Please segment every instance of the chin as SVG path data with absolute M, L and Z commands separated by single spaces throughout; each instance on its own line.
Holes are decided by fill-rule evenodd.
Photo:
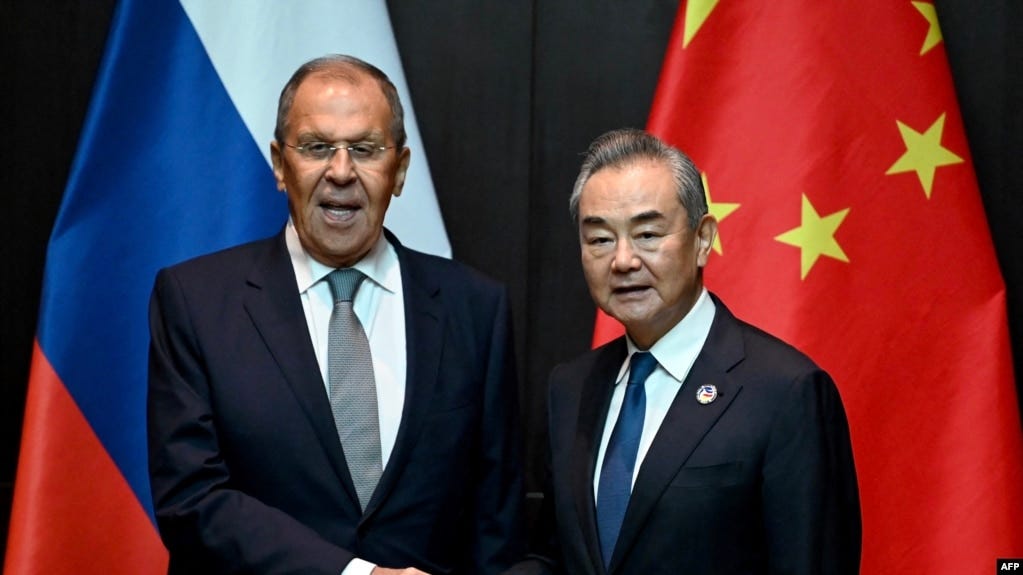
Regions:
M 650 320 L 653 315 L 645 306 L 637 303 L 637 305 L 616 305 L 604 310 L 606 313 L 620 322 L 624 323 L 629 322 L 641 322 Z

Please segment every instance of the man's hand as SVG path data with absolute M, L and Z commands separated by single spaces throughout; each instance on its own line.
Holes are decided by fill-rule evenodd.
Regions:
M 384 568 L 379 566 L 374 568 L 371 574 L 374 575 L 429 575 L 429 574 L 414 568 L 396 569 Z

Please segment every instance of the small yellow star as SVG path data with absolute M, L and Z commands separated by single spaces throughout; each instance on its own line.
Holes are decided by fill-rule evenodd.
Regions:
M 937 167 L 961 163 L 963 159 L 941 145 L 941 141 L 945 117 L 944 113 L 922 134 L 898 121 L 897 125 L 906 147 L 906 152 L 887 170 L 886 175 L 915 171 L 928 199 L 931 195 L 934 176 Z
M 777 241 L 801 248 L 801 279 L 805 279 L 808 273 L 822 254 L 844 262 L 849 262 L 848 258 L 833 236 L 851 209 L 847 208 L 821 218 L 804 193 L 802 197 L 802 225 L 775 237 Z
M 687 47 L 690 42 L 707 19 L 716 6 L 719 0 L 690 0 L 686 6 L 685 24 L 683 42 L 683 48 Z
M 741 206 L 737 203 L 726 203 L 722 202 L 716 203 L 712 201 L 706 175 L 706 173 L 701 173 L 706 199 L 708 206 L 708 211 L 720 224 L 725 218 Z M 720 255 L 723 255 L 720 230 L 715 237 L 712 249 Z
M 935 7 L 933 3 L 925 2 L 915 2 L 911 2 L 929 23 L 929 29 L 920 52 L 920 56 L 926 53 L 943 40 L 940 28 Z

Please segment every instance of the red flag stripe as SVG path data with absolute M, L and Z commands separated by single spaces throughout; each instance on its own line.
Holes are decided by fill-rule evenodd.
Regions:
M 99 441 L 38 345 L 34 348 L 6 559 L 4 569 L 6 575 L 136 575 L 167 573 L 167 554 L 152 523 L 122 475 Z

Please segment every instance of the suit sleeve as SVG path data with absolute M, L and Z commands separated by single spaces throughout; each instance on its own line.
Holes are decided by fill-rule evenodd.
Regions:
M 484 407 L 480 433 L 480 450 L 478 462 L 474 508 L 475 520 L 472 573 L 487 575 L 500 573 L 521 557 L 524 549 L 522 524 L 523 492 L 521 433 L 518 422 L 517 380 L 512 342 L 510 312 L 507 297 L 502 287 L 494 312 L 486 361 Z
M 282 511 L 267 505 L 235 488 L 218 441 L 218 432 L 202 351 L 193 332 L 188 303 L 172 272 L 165 270 L 158 275 L 150 304 L 150 324 L 151 336 L 149 360 L 148 433 L 151 486 L 159 529 L 164 543 L 171 553 L 171 573 L 224 573 L 255 572 L 266 574 L 301 572 L 311 574 L 338 575 L 353 557 L 351 553 L 332 544 Z
M 817 369 L 791 383 L 786 398 L 773 421 L 763 468 L 763 508 L 770 573 L 815 574 L 854 574 L 859 572 L 861 544 L 861 520 L 856 476 L 847 420 L 836 386 L 826 373 Z

